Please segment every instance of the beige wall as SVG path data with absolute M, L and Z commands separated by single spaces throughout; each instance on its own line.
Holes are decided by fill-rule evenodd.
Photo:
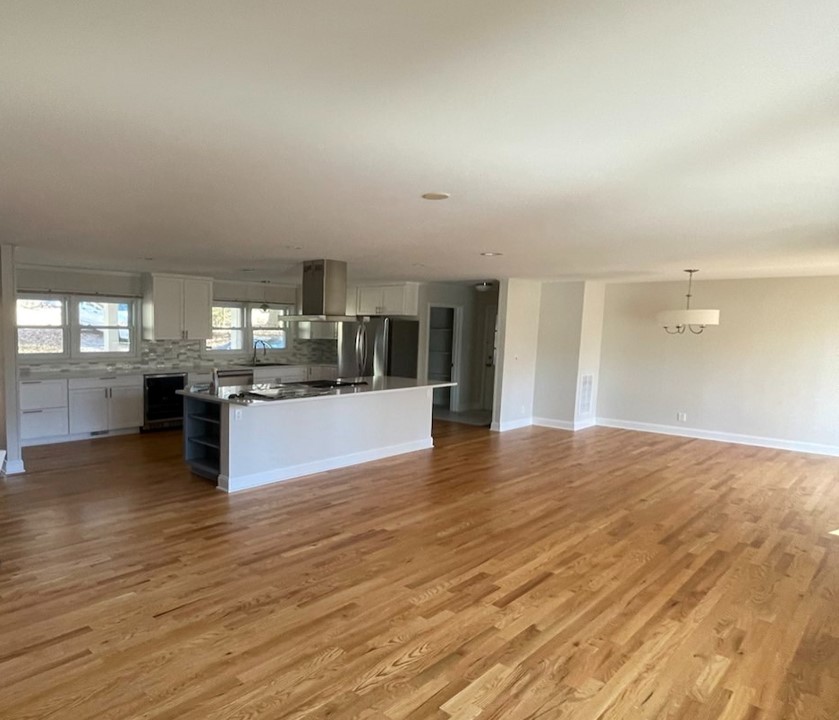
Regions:
M 601 360 L 601 378 L 598 414 L 600 422 L 656 426 L 707 436 L 719 434 L 758 444 L 768 439 L 772 444 L 818 450 L 839 449 L 839 278 L 835 277 L 709 281 L 698 280 L 694 288 L 694 307 L 720 308 L 721 326 L 709 328 L 701 335 L 668 336 L 654 321 L 657 311 L 678 308 L 684 303 L 685 283 L 616 284 L 607 286 Z M 677 423 L 677 412 L 687 413 L 687 422 Z

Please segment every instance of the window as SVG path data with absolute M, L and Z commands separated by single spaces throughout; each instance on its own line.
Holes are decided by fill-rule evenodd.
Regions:
M 22 295 L 17 298 L 17 353 L 31 359 L 67 357 L 79 359 L 94 356 L 121 356 L 137 354 L 136 325 L 137 301 L 133 299 L 44 295 L 45 296 Z
M 61 356 L 66 354 L 66 308 L 63 298 L 47 297 L 19 297 L 16 304 L 17 350 L 19 354 L 32 356 L 43 355 Z
M 134 348 L 134 313 L 133 302 L 128 300 L 77 299 L 75 303 L 76 317 L 78 321 L 78 341 L 73 348 L 82 354 L 98 353 L 102 354 L 131 353 Z
M 276 304 L 277 305 L 238 303 L 218 303 L 213 306 L 213 338 L 206 342 L 205 349 L 210 353 L 226 352 L 251 353 L 256 342 L 261 349 L 264 343 L 272 350 L 285 350 L 289 348 L 290 340 L 290 326 L 282 321 L 283 316 L 291 314 L 294 310 L 294 305 Z
M 214 305 L 212 309 L 212 338 L 206 342 L 206 348 L 211 351 L 242 351 L 244 347 L 245 324 L 244 319 L 244 310 L 240 305 L 230 304 L 228 305 Z
M 269 307 L 262 306 L 250 308 L 250 314 L 253 343 L 266 343 L 270 349 L 285 349 L 287 345 L 287 336 L 286 323 L 281 322 L 281 316 L 290 314 L 286 307 Z

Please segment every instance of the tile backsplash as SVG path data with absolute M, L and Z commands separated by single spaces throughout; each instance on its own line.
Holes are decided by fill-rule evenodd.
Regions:
M 108 371 L 121 370 L 152 370 L 171 367 L 185 368 L 196 367 L 225 366 L 235 360 L 225 358 L 219 359 L 209 357 L 201 353 L 202 341 L 175 341 L 142 341 L 140 357 L 123 360 L 108 360 L 41 362 L 30 365 L 20 358 L 18 362 L 19 369 L 25 373 L 30 369 L 40 372 L 57 371 L 102 370 Z M 296 339 L 289 350 L 277 355 L 278 361 L 295 364 L 337 364 L 337 341 L 333 339 Z

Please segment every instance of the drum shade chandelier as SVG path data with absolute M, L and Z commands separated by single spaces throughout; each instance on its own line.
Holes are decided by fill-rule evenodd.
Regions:
M 689 276 L 688 289 L 686 296 L 686 307 L 682 310 L 665 311 L 658 313 L 657 319 L 668 334 L 683 334 L 687 329 L 693 334 L 701 334 L 706 326 L 719 325 L 720 310 L 716 309 L 691 309 L 692 288 L 693 276 L 699 269 L 684 269 Z

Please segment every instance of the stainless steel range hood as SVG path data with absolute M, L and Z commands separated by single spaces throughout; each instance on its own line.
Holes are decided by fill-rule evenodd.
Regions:
M 302 315 L 285 316 L 282 321 L 293 322 L 332 322 L 357 321 L 358 317 L 346 315 L 347 295 L 347 262 L 332 260 L 311 260 L 303 263 L 302 292 Z

